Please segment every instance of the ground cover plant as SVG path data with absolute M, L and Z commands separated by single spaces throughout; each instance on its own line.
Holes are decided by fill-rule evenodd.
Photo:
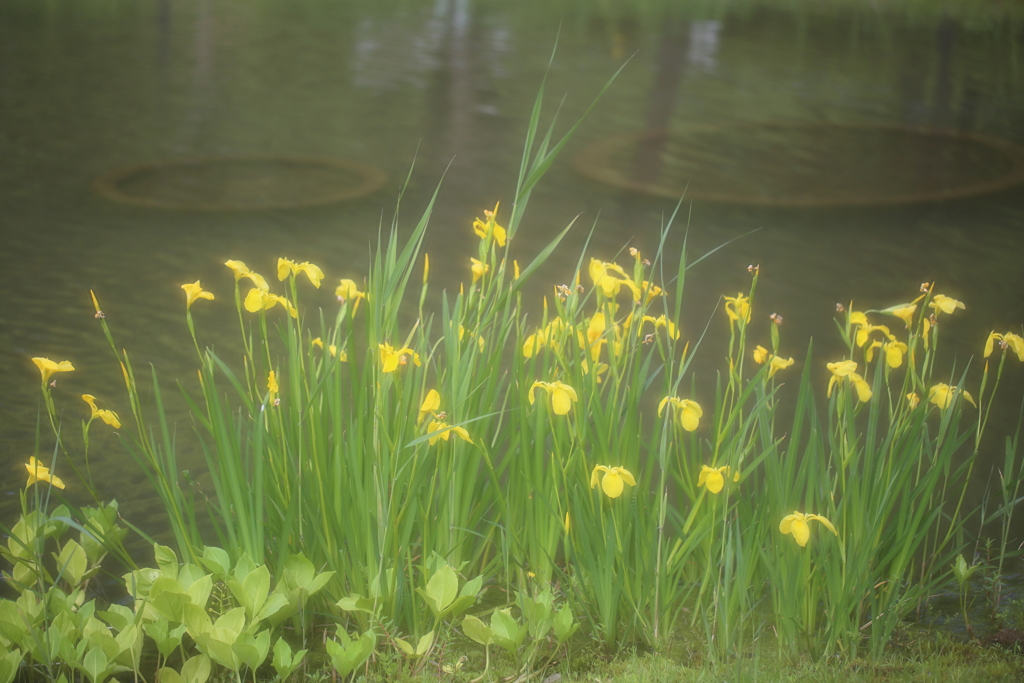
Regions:
M 782 317 L 757 308 L 758 265 L 736 274 L 737 288 L 709 324 L 729 326 L 727 348 L 703 349 L 699 324 L 680 321 L 687 270 L 704 257 L 665 253 L 677 216 L 667 218 L 658 243 L 613 254 L 582 254 L 530 316 L 522 288 L 556 249 L 570 224 L 539 254 L 518 253 L 515 239 L 533 190 L 568 138 L 538 132 L 543 89 L 533 109 L 513 206 L 488 209 L 467 229 L 480 239 L 459 292 L 440 295 L 440 310 L 429 310 L 430 260 L 420 249 L 437 194 L 407 237 L 400 238 L 398 210 L 389 230 L 381 231 L 364 279 L 347 272 L 328 278 L 316 264 L 280 258 L 267 276 L 234 259 L 225 262 L 225 282 L 205 290 L 199 281 L 182 285 L 185 315 L 196 354 L 199 385 L 180 384 L 206 458 L 213 493 L 200 498 L 181 471 L 156 371 L 148 375 L 153 401 L 144 400 L 132 357 L 118 345 L 95 294 L 94 312 L 124 383 L 131 415 L 116 415 L 90 394 L 80 447 L 73 444 L 54 401 L 51 380 L 74 363 L 37 357 L 47 448 L 28 461 L 21 517 L 7 532 L 5 578 L 18 597 L 0 602 L 0 683 L 24 674 L 51 681 L 105 681 L 122 671 L 141 676 L 143 650 L 154 652 L 160 680 L 205 681 L 216 670 L 232 679 L 289 678 L 314 648 L 339 677 L 376 675 L 384 665 L 413 676 L 433 667 L 452 676 L 492 677 L 491 658 L 523 681 L 546 672 L 586 641 L 609 653 L 633 647 L 667 651 L 683 638 L 707 666 L 728 667 L 769 642 L 776 656 L 790 661 L 881 661 L 906 616 L 953 579 L 971 581 L 968 521 L 1001 522 L 996 583 L 1008 553 L 1008 530 L 1022 478 L 1015 433 L 1006 439 L 998 492 L 983 512 L 966 507 L 965 498 L 1004 370 L 1024 359 L 1024 339 L 1012 331 L 993 332 L 975 362 L 985 365 L 979 386 L 966 386 L 966 367 L 939 361 L 943 330 L 965 306 L 932 282 L 887 301 L 837 305 L 836 327 L 847 351 L 842 357 L 816 358 L 810 345 L 784 338 Z M 87 447 L 91 428 L 116 428 L 126 450 L 145 471 L 167 512 L 174 548 L 153 544 L 155 567 L 138 567 L 125 550 L 116 504 L 97 500 L 89 509 L 49 503 L 68 485 L 55 473 L 71 470 L 78 485 L 93 492 Z M 245 353 L 224 358 L 205 344 L 190 310 L 215 305 L 237 320 Z M 126 604 L 98 602 L 89 585 L 111 552 L 125 565 Z M 720 357 L 713 395 L 696 396 L 694 357 L 700 352 L 702 374 Z M 472 672 L 444 659 L 453 641 L 484 657 Z M 797 385 L 795 402 L 780 411 L 782 381 Z M 819 382 L 815 368 L 828 368 L 829 382 Z

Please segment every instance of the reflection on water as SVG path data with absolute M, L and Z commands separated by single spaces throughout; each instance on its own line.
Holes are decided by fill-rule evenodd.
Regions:
M 38 387 L 31 355 L 73 360 L 77 371 L 59 379 L 56 398 L 69 427 L 89 412 L 77 396 L 87 392 L 126 415 L 119 374 L 92 316 L 87 290 L 96 289 L 115 334 L 143 373 L 149 363 L 160 373 L 174 413 L 182 461 L 199 471 L 201 458 L 174 381 L 191 390 L 195 362 L 187 340 L 180 283 L 200 280 L 219 300 L 193 310 L 201 340 L 229 357 L 238 351 L 230 311 L 232 278 L 222 261 L 235 257 L 266 273 L 279 255 L 320 264 L 329 277 L 362 279 L 374 231 L 395 204 L 395 186 L 355 201 L 314 208 L 226 213 L 172 212 L 115 204 L 91 192 L 93 179 L 114 169 L 184 158 L 301 157 L 361 161 L 401 179 L 415 156 L 417 168 L 403 206 L 403 225 L 410 226 L 447 168 L 428 240 L 437 297 L 468 277 L 472 218 L 498 200 L 510 205 L 526 123 L 557 32 L 560 42 L 547 84 L 549 102 L 567 94 L 558 130 L 577 117 L 624 58 L 636 54 L 566 150 L 571 154 L 599 140 L 636 132 L 713 125 L 724 131 L 762 123 L 915 126 L 967 131 L 1024 144 L 1023 14 L 1017 5 L 893 3 L 748 1 L 720 3 L 438 0 L 432 3 L 263 0 L 159 0 L 132 2 L 6 0 L 0 7 L 0 207 L 4 240 L 0 258 L 0 421 L 1 515 L 8 518 L 34 441 Z M 1024 198 L 1019 188 L 969 199 L 889 207 L 801 209 L 694 203 L 688 245 L 695 256 L 755 227 L 762 229 L 703 262 L 688 279 L 683 333 L 695 340 L 711 318 L 697 380 L 712 380 L 725 321 L 715 309 L 719 295 L 747 288 L 747 264 L 761 264 L 760 314 L 784 314 L 783 344 L 798 358 L 811 335 L 821 364 L 838 350 L 831 318 L 838 300 L 878 309 L 913 297 L 921 281 L 932 280 L 969 307 L 943 330 L 961 365 L 980 349 L 990 329 L 1014 329 L 1024 321 L 1024 269 L 1020 267 Z M 630 244 L 650 253 L 671 200 L 613 190 L 577 175 L 565 155 L 536 191 L 512 254 L 522 262 L 577 215 L 598 226 L 589 248 L 605 261 Z M 133 522 L 145 528 L 157 513 L 143 505 L 148 489 L 112 435 L 93 432 L 94 467 Z M 712 172 L 763 194 L 785 178 L 782 157 L 814 146 L 809 142 L 768 152 L 753 166 L 742 155 Z M 639 174 L 657 178 L 666 166 L 695 183 L 713 171 L 685 156 L 642 145 L 631 152 Z M 537 303 L 553 282 L 567 282 L 588 229 L 573 232 L 526 296 Z M 1004 396 L 1015 397 L 992 411 L 992 457 L 1001 458 L 998 436 L 1012 425 L 1023 371 L 1010 363 Z M 872 146 L 848 141 L 839 147 L 843 160 L 877 165 Z M 716 158 L 738 138 L 704 139 L 706 158 Z M 306 299 L 333 312 L 332 286 Z M 680 249 L 682 228 L 669 239 L 668 250 Z M 972 163 L 989 172 L 993 163 L 981 157 Z

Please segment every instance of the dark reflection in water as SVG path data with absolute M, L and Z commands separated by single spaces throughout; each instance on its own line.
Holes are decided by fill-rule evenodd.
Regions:
M 163 379 L 185 465 L 201 471 L 201 456 L 174 382 L 193 392 L 195 358 L 187 340 L 180 284 L 198 279 L 219 298 L 194 307 L 200 339 L 228 358 L 237 354 L 228 257 L 270 274 L 278 255 L 316 262 L 333 279 L 362 277 L 374 232 L 394 207 L 396 185 L 356 201 L 308 209 L 213 213 L 160 211 L 114 203 L 92 194 L 92 179 L 117 168 L 190 157 L 288 157 L 354 159 L 402 178 L 416 154 L 417 169 L 403 207 L 402 225 L 410 228 L 447 167 L 427 246 L 434 266 L 434 303 L 468 277 L 468 259 L 476 245 L 469 223 L 485 208 L 511 202 L 527 119 L 560 23 L 559 47 L 546 85 L 551 109 L 567 93 L 558 131 L 576 119 L 624 57 L 637 53 L 536 192 L 512 253 L 525 261 L 578 214 L 581 222 L 526 295 L 536 308 L 553 283 L 567 282 L 591 225 L 597 220 L 590 253 L 607 261 L 629 244 L 651 253 L 672 200 L 623 192 L 580 177 L 568 157 L 598 141 L 636 131 L 770 123 L 921 126 L 966 131 L 1024 144 L 1023 11 L 1013 4 L 945 3 L 944 14 L 922 3 L 742 1 L 733 3 L 527 2 L 444 0 L 428 3 L 265 0 L 156 0 L 140 2 L 8 0 L 0 5 L 0 322 L 0 516 L 10 520 L 34 440 L 39 390 L 31 356 L 73 360 L 77 371 L 59 379 L 55 398 L 72 433 L 88 411 L 79 394 L 91 393 L 126 417 L 120 376 L 93 318 L 87 290 L 96 289 L 116 335 L 143 374 L 151 363 Z M 783 351 L 800 359 L 811 336 L 821 368 L 841 352 L 831 320 L 837 300 L 877 309 L 913 298 L 921 281 L 937 280 L 941 291 L 968 303 L 942 330 L 959 367 L 979 352 L 990 329 L 1018 329 L 1024 320 L 1024 195 L 1019 187 L 972 198 L 902 206 L 804 209 L 697 202 L 688 208 L 690 253 L 698 255 L 738 235 L 761 228 L 698 266 L 688 280 L 682 332 L 692 340 L 712 321 L 696 367 L 699 381 L 712 381 L 726 328 L 717 297 L 748 288 L 747 264 L 760 263 L 763 274 L 755 322 L 766 339 L 769 312 L 784 314 Z M 113 436 L 96 427 L 92 452 L 105 496 L 118 497 L 132 522 L 151 529 L 160 522 L 144 481 Z M 1024 386 L 1024 370 L 1013 360 L 992 420 L 983 473 L 1002 458 L 1001 435 L 1013 429 Z M 655 140 L 629 152 L 641 179 L 658 177 L 669 159 Z M 765 189 L 791 176 L 769 156 L 761 161 Z M 330 285 L 304 299 L 330 313 L 336 304 Z M 708 148 L 708 156 L 727 159 L 737 141 L 727 136 Z M 868 167 L 870 149 L 850 143 L 842 154 Z M 670 254 L 682 246 L 682 227 L 669 238 Z M 741 157 L 731 179 L 751 170 Z M 689 167 L 694 184 L 710 173 Z

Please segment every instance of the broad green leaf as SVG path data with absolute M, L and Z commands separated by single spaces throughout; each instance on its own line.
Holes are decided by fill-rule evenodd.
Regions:
M 254 671 L 262 665 L 268 655 L 270 644 L 270 630 L 265 630 L 255 637 L 248 634 L 241 634 L 232 646 L 236 655 L 241 662 Z
M 331 571 L 323 572 L 315 576 L 306 589 L 307 593 L 309 596 L 313 595 L 322 589 L 334 576 L 336 572 L 332 570 Z
M 415 657 L 415 650 L 412 645 L 405 640 L 397 637 L 393 640 L 398 647 L 404 654 L 408 656 Z
M 120 652 L 120 647 L 115 638 L 106 631 L 91 631 L 87 637 L 94 649 L 98 649 L 102 651 L 108 661 L 114 659 Z
M 98 647 L 94 647 L 87 652 L 82 661 L 81 668 L 93 683 L 104 683 L 108 673 L 108 660 L 102 649 Z
M 208 601 L 213 586 L 212 575 L 205 575 L 191 583 L 187 588 L 186 592 L 192 603 L 205 607 Z
M 201 563 L 210 571 L 216 574 L 227 574 L 231 568 L 230 556 L 226 551 L 218 547 L 208 546 L 204 546 Z
M 525 636 L 526 629 L 520 626 L 511 615 L 510 610 L 495 610 L 492 614 L 490 627 L 494 642 L 505 649 L 514 657 Z
M 88 561 L 85 551 L 82 546 L 72 539 L 68 539 L 57 558 L 57 570 L 62 573 L 64 578 L 71 586 L 77 586 L 81 581 L 87 569 Z
M 303 554 L 296 554 L 288 557 L 285 561 L 283 571 L 283 579 L 289 587 L 299 587 L 308 589 L 315 576 L 315 567 Z
M 126 628 L 131 624 L 135 622 L 136 616 L 128 607 L 116 603 L 110 605 L 108 610 L 99 612 L 96 616 L 100 617 L 117 630 L 120 631 Z
M 186 681 L 178 672 L 171 668 L 167 667 L 162 667 L 158 672 L 158 680 L 162 683 L 191 683 Z
M 261 565 L 242 580 L 242 586 L 245 592 L 246 600 L 243 604 L 247 607 L 247 612 L 250 618 L 258 614 L 267 598 L 270 588 L 270 574 L 266 565 Z
M 179 565 L 178 560 L 174 552 L 171 548 L 154 543 L 155 560 L 162 575 L 171 579 L 176 579 Z
M 181 673 L 184 678 L 186 683 L 206 683 L 211 673 L 211 661 L 209 657 L 203 654 L 192 657 L 182 665 Z
M 327 652 L 331 660 L 333 667 L 341 678 L 347 677 L 355 667 L 351 664 L 351 659 L 345 646 L 332 639 L 328 639 L 325 644 Z
M 280 680 L 286 680 L 298 666 L 307 652 L 306 648 L 293 654 L 290 645 L 282 638 L 278 638 L 273 647 L 273 653 L 272 664 Z
M 242 664 L 232 646 L 237 638 L 237 634 L 214 628 L 209 633 L 198 636 L 195 640 L 197 646 L 214 661 L 237 673 Z
M 343 598 L 336 603 L 339 608 L 346 611 L 357 611 L 374 614 L 374 600 L 368 598 L 364 598 L 358 594 L 354 594 Z
M 558 611 L 555 617 L 553 625 L 555 634 L 559 645 L 561 645 L 576 632 L 580 625 L 575 621 L 570 606 L 565 603 Z
M 241 581 L 253 571 L 256 569 L 256 566 L 247 553 L 243 553 L 237 562 L 233 570 L 233 575 L 236 580 Z
M 245 608 L 241 607 L 237 607 L 221 615 L 213 624 L 214 629 L 227 631 L 237 635 L 243 632 L 245 628 Z
M 209 615 L 203 607 L 190 603 L 185 605 L 183 612 L 183 622 L 189 635 L 194 639 L 201 635 L 209 632 L 213 626 Z
M 436 618 L 444 615 L 448 608 L 458 595 L 458 577 L 454 570 L 446 564 L 435 572 L 426 585 L 425 592 L 428 601 Z
M 195 582 L 209 575 L 206 571 L 192 563 L 185 563 L 179 569 L 177 580 L 182 586 L 186 590 Z
M 422 657 L 430 648 L 433 643 L 435 634 L 433 630 L 420 638 L 415 648 L 408 642 L 400 638 L 394 639 L 397 646 L 408 656 L 415 658 Z
M 252 623 L 257 623 L 264 620 L 273 618 L 279 612 L 289 607 L 289 599 L 284 595 L 276 592 L 271 594 L 263 605 L 261 610 Z
M 18 610 L 18 606 L 15 602 L 4 599 L 0 599 L 0 636 L 14 643 L 20 644 L 25 633 L 23 617 Z
M 491 629 L 478 618 L 472 615 L 467 615 L 463 618 L 462 625 L 463 631 L 467 637 L 480 644 L 486 646 L 492 643 L 492 636 Z
M 18 671 L 23 655 L 21 651 L 17 649 L 13 649 L 0 655 L 0 683 L 11 683 Z
M 192 604 L 191 600 L 187 594 L 183 592 L 164 591 L 157 594 L 150 600 L 150 604 L 157 613 L 163 618 L 173 622 L 180 622 L 184 621 L 184 611 L 187 605 Z

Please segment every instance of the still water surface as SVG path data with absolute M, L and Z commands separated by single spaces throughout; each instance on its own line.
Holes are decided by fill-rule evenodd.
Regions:
M 535 193 L 512 254 L 522 262 L 579 214 L 579 227 L 541 272 L 527 297 L 537 302 L 552 284 L 568 281 L 591 224 L 595 229 L 589 254 L 610 261 L 624 247 L 654 250 L 672 199 L 619 190 L 584 177 L 573 167 L 571 156 L 614 136 L 691 126 L 719 126 L 714 145 L 702 150 L 705 171 L 662 149 L 657 162 L 697 189 L 703 178 L 732 184 L 767 196 L 784 196 L 833 170 L 855 168 L 852 181 L 865 183 L 861 197 L 884 190 L 889 176 L 911 185 L 938 176 L 945 183 L 992 175 L 994 162 L 983 153 L 951 157 L 939 147 L 919 158 L 895 152 L 899 145 L 852 143 L 842 136 L 802 143 L 774 140 L 760 150 L 790 150 L 785 159 L 751 150 L 759 144 L 741 132 L 780 123 L 794 130 L 922 127 L 963 131 L 1024 145 L 1024 8 L 1019 3 L 920 2 L 499 2 L 486 0 L 339 2 L 334 0 L 8 0 L 0 5 L 0 516 L 9 521 L 31 452 L 38 410 L 38 374 L 29 359 L 35 355 L 74 362 L 76 372 L 58 377 L 57 403 L 70 427 L 89 413 L 79 395 L 88 392 L 128 416 L 119 374 L 93 317 L 88 289 L 96 290 L 118 342 L 132 353 L 137 370 L 153 364 L 172 394 L 177 380 L 190 386 L 196 366 L 184 321 L 181 283 L 199 280 L 218 296 L 193 308 L 201 340 L 229 356 L 236 350 L 231 274 L 222 264 L 229 257 L 269 274 L 278 256 L 318 263 L 331 279 L 364 276 L 371 241 L 381 221 L 389 225 L 399 184 L 415 157 L 416 168 L 402 208 L 404 228 L 411 228 L 446 168 L 427 243 L 435 295 L 468 277 L 468 258 L 476 249 L 470 221 L 498 201 L 511 202 L 530 107 L 561 25 L 558 52 L 548 77 L 549 111 L 565 96 L 561 129 L 580 115 L 606 80 L 630 55 L 634 56 Z M 720 295 L 748 289 L 747 264 L 761 264 L 757 310 L 767 340 L 767 314 L 784 315 L 783 352 L 801 358 L 814 336 L 819 364 L 840 352 L 832 322 L 836 301 L 877 309 L 915 297 L 921 281 L 966 302 L 967 310 L 952 317 L 942 333 L 960 365 L 978 354 L 990 330 L 1018 329 L 1024 323 L 1024 190 L 1019 185 L 976 197 L 857 207 L 757 206 L 738 202 L 693 201 L 690 213 L 689 247 L 694 256 L 760 227 L 693 269 L 687 283 L 683 333 L 694 340 L 712 317 L 709 339 L 695 368 L 699 378 L 711 379 L 720 361 L 725 318 L 716 308 Z M 93 191 L 96 177 L 135 165 L 196 158 L 285 157 L 354 160 L 384 170 L 390 178 L 383 189 L 356 200 L 302 209 L 205 212 L 117 204 Z M 100 471 L 101 495 L 118 498 L 129 519 L 145 529 L 161 524 L 143 478 L 104 426 L 94 424 L 94 471 Z M 994 414 L 982 478 L 1002 458 L 1002 435 L 1013 428 L 1024 387 L 1016 359 Z M 186 465 L 202 469 L 188 416 L 174 405 L 182 457 Z M 333 311 L 333 285 L 305 298 Z M 675 254 L 683 241 L 678 228 L 668 245 Z

